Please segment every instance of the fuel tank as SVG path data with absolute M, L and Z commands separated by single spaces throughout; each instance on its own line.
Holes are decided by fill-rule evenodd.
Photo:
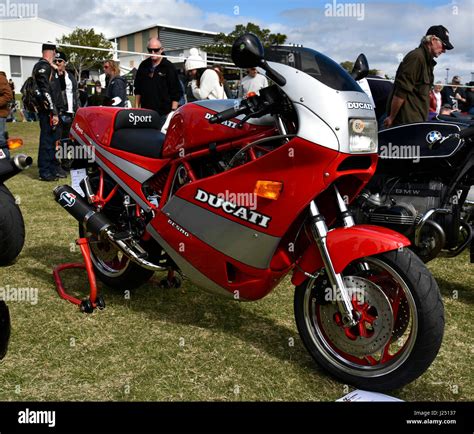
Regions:
M 201 149 L 212 143 L 228 142 L 239 139 L 248 135 L 253 135 L 274 128 L 274 122 L 272 117 L 268 116 L 257 119 L 252 119 L 244 123 L 242 127 L 238 128 L 236 119 L 242 119 L 243 116 L 223 122 L 222 124 L 209 124 L 209 118 L 215 114 L 228 109 L 239 104 L 239 100 L 204 100 L 186 104 L 178 109 L 176 113 L 171 120 L 167 133 L 165 142 L 163 148 L 163 158 L 168 158 L 173 157 L 183 152 L 188 153 Z
M 381 173 L 401 176 L 426 172 L 441 175 L 446 174 L 447 167 L 457 168 L 466 159 L 467 149 L 462 150 L 461 141 L 456 138 L 448 139 L 440 146 L 434 149 L 430 147 L 431 143 L 441 137 L 460 132 L 459 125 L 439 122 L 424 122 L 404 125 L 380 131 L 378 135 L 378 147 L 379 157 L 377 169 L 377 173 Z

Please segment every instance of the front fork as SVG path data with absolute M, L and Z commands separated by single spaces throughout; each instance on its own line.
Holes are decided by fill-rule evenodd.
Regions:
M 341 274 L 335 271 L 327 245 L 327 239 L 328 229 L 324 218 L 320 213 L 315 201 L 310 202 L 310 212 L 312 219 L 312 223 L 311 227 L 313 235 L 318 246 L 326 271 L 329 280 L 332 286 L 335 290 L 337 303 L 342 316 L 342 321 L 345 327 L 351 327 L 357 324 L 353 311 L 351 297 L 345 285 Z M 355 225 L 353 218 L 339 192 L 336 186 L 334 186 L 337 201 L 345 227 L 350 227 Z

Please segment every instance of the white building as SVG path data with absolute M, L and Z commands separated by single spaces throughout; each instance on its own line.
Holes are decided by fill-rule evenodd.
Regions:
M 54 43 L 64 35 L 71 33 L 74 29 L 40 18 L 14 18 L 0 20 L 0 71 L 4 71 L 8 79 L 12 78 L 15 84 L 15 92 L 19 93 L 21 87 L 24 82 L 31 74 L 34 65 L 41 56 L 41 43 L 50 41 Z M 27 42 L 20 42 L 18 40 Z

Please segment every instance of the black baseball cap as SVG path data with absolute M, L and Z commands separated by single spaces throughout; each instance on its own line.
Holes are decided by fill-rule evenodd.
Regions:
M 65 61 L 66 63 L 68 59 L 67 58 L 66 54 L 63 52 L 57 52 L 55 56 L 56 59 L 60 59 Z
M 56 51 L 56 45 L 50 42 L 46 43 L 43 43 L 42 46 L 42 51 L 44 51 L 49 50 Z
M 426 35 L 433 35 L 439 38 L 443 43 L 446 49 L 446 50 L 450 50 L 454 48 L 452 44 L 450 43 L 449 38 L 449 33 L 447 29 L 443 26 L 441 25 L 435 25 L 437 26 L 432 26 L 427 30 Z

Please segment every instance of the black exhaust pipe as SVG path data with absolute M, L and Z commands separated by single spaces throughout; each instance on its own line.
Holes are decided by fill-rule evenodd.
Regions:
M 102 213 L 95 211 L 85 199 L 71 187 L 67 185 L 63 185 L 54 189 L 53 193 L 56 201 L 71 215 L 79 222 L 83 225 L 87 232 L 97 234 L 101 234 L 112 226 L 112 222 Z
M 32 158 L 26 155 L 22 154 L 18 154 L 11 159 L 0 159 L 0 183 L 3 183 L 20 172 L 24 170 L 29 168 L 33 162 Z

